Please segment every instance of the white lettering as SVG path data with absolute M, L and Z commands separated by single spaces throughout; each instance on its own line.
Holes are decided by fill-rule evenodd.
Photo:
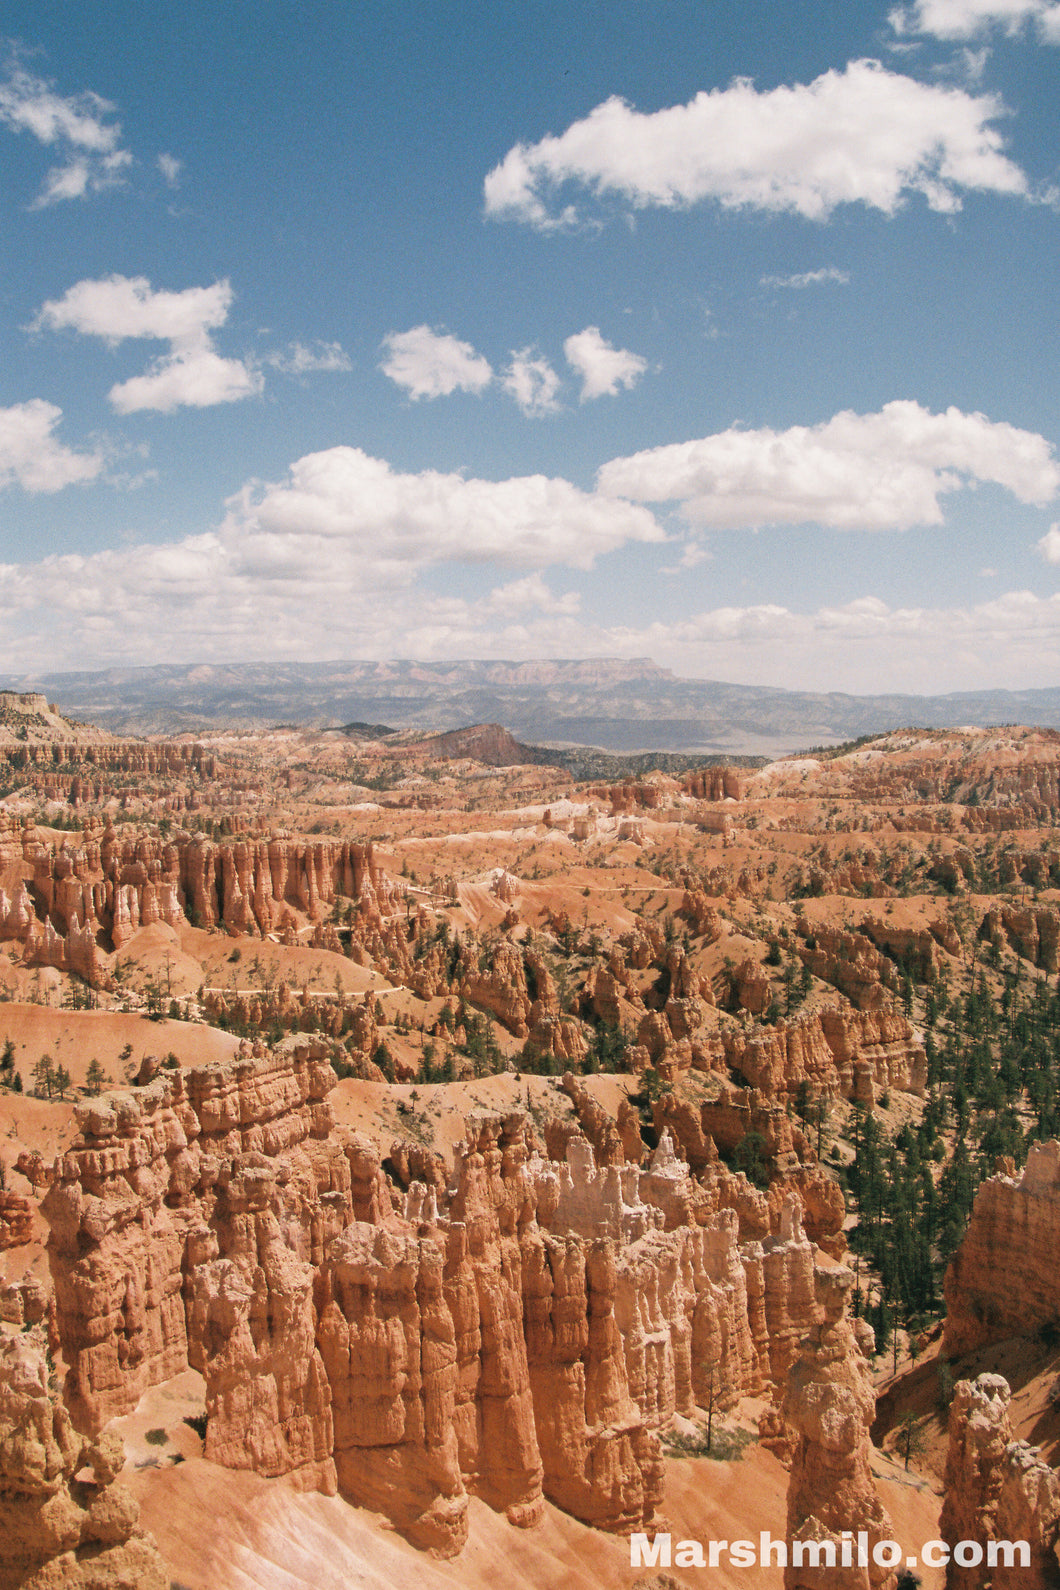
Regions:
M 630 1567 L 671 1567 L 671 1534 L 656 1534 L 650 1547 L 647 1533 L 635 1533 L 630 1536 Z
M 792 1567 L 806 1566 L 815 1568 L 836 1566 L 836 1548 L 834 1540 L 812 1541 L 795 1540 L 792 1544 Z
M 675 1558 L 675 1565 L 679 1567 L 703 1567 L 707 1565 L 705 1561 L 701 1543 L 693 1540 L 682 1540 L 677 1543 Z M 717 1566 L 717 1560 L 714 1548 L 720 1544 L 723 1548 L 728 1543 L 711 1541 L 709 1549 L 710 1553 L 710 1566 Z
M 756 1565 L 756 1556 L 754 1542 L 746 1540 L 737 1540 L 732 1542 L 730 1550 L 730 1562 L 733 1567 L 752 1567 Z
M 773 1540 L 768 1531 L 761 1531 L 759 1545 L 759 1566 L 764 1567 L 771 1566 L 770 1553 L 776 1552 L 776 1566 L 786 1568 L 788 1557 L 786 1540 Z
M 902 1551 L 900 1546 L 896 1541 L 884 1539 L 879 1541 L 873 1546 L 872 1553 L 873 1562 L 879 1567 L 894 1568 L 902 1562 Z
M 719 1554 L 729 1545 L 726 1540 L 717 1541 L 713 1539 L 709 1544 L 709 1567 L 719 1567 Z
M 944 1567 L 948 1564 L 950 1555 L 948 1543 L 938 1539 L 933 1539 L 924 1543 L 921 1554 L 921 1560 L 926 1567 Z
M 1016 1565 L 1026 1567 L 1030 1566 L 1030 1554 L 1029 1543 L 1023 1540 L 1013 1542 L 1007 1541 L 990 1541 L 987 1547 L 987 1566 L 992 1567 L 998 1566 L 999 1553 L 1003 1554 L 1002 1566 L 1009 1567 Z M 1019 1561 L 1017 1565 L 1014 1558 L 1017 1551 L 1019 1552 Z
M 977 1541 L 961 1541 L 954 1547 L 953 1558 L 960 1567 L 971 1567 L 981 1565 L 983 1558 L 983 1546 Z

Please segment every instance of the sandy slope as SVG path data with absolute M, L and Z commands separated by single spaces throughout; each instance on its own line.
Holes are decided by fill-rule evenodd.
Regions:
M 542 1525 L 530 1531 L 515 1530 L 477 1498 L 471 1499 L 469 1543 L 458 1557 L 444 1562 L 415 1551 L 382 1519 L 336 1498 L 299 1494 L 283 1482 L 220 1469 L 202 1459 L 200 1439 L 184 1421 L 203 1410 L 202 1378 L 190 1371 L 147 1393 L 134 1413 L 114 1423 L 125 1439 L 128 1458 L 125 1478 L 141 1502 L 143 1523 L 155 1534 L 175 1585 L 192 1590 L 383 1590 L 414 1583 L 423 1590 L 494 1590 L 500 1579 L 507 1590 L 627 1590 L 651 1572 L 630 1568 L 628 1540 L 598 1533 L 548 1505 Z M 783 1537 L 787 1472 L 772 1454 L 753 1444 L 739 1461 L 668 1460 L 665 1524 L 674 1539 L 719 1540 L 756 1539 L 761 1530 Z M 910 1552 L 937 1533 L 938 1499 L 922 1479 L 877 1456 L 874 1466 L 900 1542 Z M 783 1575 L 779 1567 L 743 1569 L 728 1565 L 712 1570 L 670 1568 L 679 1583 L 735 1590 L 781 1590 Z M 942 1576 L 922 1569 L 924 1590 L 942 1590 Z

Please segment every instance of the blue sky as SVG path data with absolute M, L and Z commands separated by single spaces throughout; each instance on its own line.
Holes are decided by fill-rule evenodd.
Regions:
M 915 0 L 910 4 L 597 0 L 545 3 L 257 4 L 86 7 L 12 4 L 0 60 L 0 582 L 0 666 L 10 671 L 249 659 L 649 656 L 685 675 L 823 689 L 932 691 L 1055 684 L 1060 662 L 1060 377 L 1057 373 L 1060 5 L 1050 0 Z

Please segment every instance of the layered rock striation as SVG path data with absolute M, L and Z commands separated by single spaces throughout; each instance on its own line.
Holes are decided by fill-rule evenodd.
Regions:
M 354 1500 L 386 1514 L 418 1545 L 444 1554 L 459 1550 L 466 1536 L 468 1497 L 476 1493 L 518 1526 L 537 1522 L 545 1498 L 599 1528 L 622 1531 L 648 1524 L 663 1498 L 659 1429 L 698 1403 L 730 1408 L 742 1393 L 779 1392 L 801 1339 L 821 1315 L 813 1290 L 814 1255 L 795 1196 L 773 1211 L 759 1194 L 753 1238 L 741 1232 L 741 1215 L 679 1160 L 666 1132 L 647 1167 L 618 1160 L 599 1166 L 585 1136 L 569 1136 L 559 1163 L 536 1152 L 523 1115 L 472 1117 L 452 1175 L 396 1187 L 367 1139 L 334 1127 L 327 1094 L 335 1079 L 321 1044 L 290 1037 L 274 1049 L 181 1073 L 164 1071 L 144 1088 L 78 1106 L 79 1138 L 56 1163 L 45 1199 L 58 1335 L 67 1367 L 66 1397 L 75 1425 L 91 1435 L 134 1406 L 145 1390 L 191 1364 L 206 1379 L 206 1456 Z
M 393 904 L 393 891 L 368 844 L 282 837 L 218 844 L 183 831 L 167 842 L 151 835 L 119 836 L 113 825 L 85 830 L 75 844 L 66 835 L 58 845 L 31 824 L 16 833 L 7 819 L 0 840 L 3 885 L 0 889 L 0 937 L 25 944 L 25 963 L 50 965 L 76 972 L 95 986 L 107 980 L 102 955 L 121 949 L 139 928 L 161 921 L 176 929 L 192 923 L 205 928 L 221 927 L 235 934 L 266 935 L 304 919 L 319 923 L 341 894 L 374 920 Z

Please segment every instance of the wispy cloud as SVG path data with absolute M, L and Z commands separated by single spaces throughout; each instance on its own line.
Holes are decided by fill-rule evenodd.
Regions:
M 546 358 L 530 346 L 521 350 L 512 352 L 512 358 L 503 380 L 504 389 L 516 402 L 525 415 L 534 418 L 557 412 L 561 406 L 558 396 L 561 380 Z
M 42 188 L 34 202 L 36 209 L 120 185 L 133 161 L 132 154 L 121 146 L 121 126 L 113 118 L 115 106 L 90 90 L 71 96 L 60 95 L 53 83 L 28 71 L 16 51 L 8 57 L 6 71 L 0 82 L 0 123 L 17 132 L 27 132 L 43 145 L 60 150 L 63 160 L 48 171 Z
M 805 272 L 792 274 L 787 276 L 765 275 L 760 278 L 760 285 L 767 288 L 800 290 L 821 285 L 848 285 L 850 281 L 850 273 L 833 266 L 829 266 Z
M 318 341 L 311 347 L 295 341 L 285 350 L 269 354 L 266 359 L 267 364 L 285 373 L 296 376 L 321 372 L 348 372 L 353 368 L 350 359 L 339 343 Z
M 1022 170 L 1007 157 L 997 123 L 1006 111 L 1001 99 L 891 73 L 873 60 L 860 60 L 804 84 L 758 92 L 750 80 L 737 78 L 729 87 L 699 94 L 687 104 L 642 114 L 620 99 L 609 99 L 560 135 L 514 146 L 484 180 L 485 208 L 490 217 L 523 221 L 542 229 L 572 224 L 579 216 L 573 203 L 563 204 L 558 193 L 567 184 L 601 198 L 610 194 L 636 207 L 684 208 L 711 199 L 724 207 L 793 213 L 824 222 L 838 205 L 859 203 L 891 215 L 913 194 L 921 194 L 934 211 L 958 211 L 965 190 L 1028 196 L 1028 182 Z
M 687 541 L 683 547 L 681 556 L 676 564 L 664 565 L 661 571 L 665 574 L 673 576 L 683 574 L 705 562 L 713 561 L 713 554 L 709 548 L 697 541 Z
M 1011 37 L 1029 29 L 1044 43 L 1060 44 L 1060 5 L 1053 0 L 918 0 L 914 5 L 897 7 L 889 13 L 888 20 L 898 34 L 927 34 L 946 41 L 962 41 L 981 37 L 992 31 L 999 31 Z
M 160 153 L 157 158 L 157 166 L 168 186 L 174 188 L 179 187 L 184 164 L 178 159 L 167 153 Z

